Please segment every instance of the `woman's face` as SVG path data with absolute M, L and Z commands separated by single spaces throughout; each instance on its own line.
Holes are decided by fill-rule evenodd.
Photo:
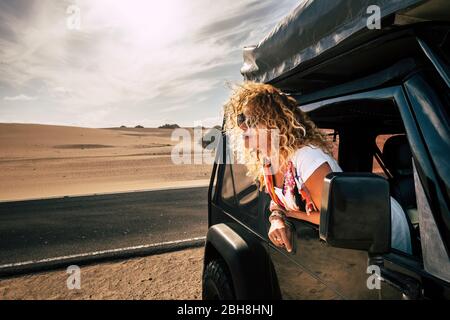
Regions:
M 245 122 L 242 122 L 239 126 L 242 131 L 242 136 L 244 143 L 245 148 L 259 152 L 266 156 L 270 156 L 271 138 L 270 131 L 262 125 L 258 125 L 254 127 L 249 128 Z

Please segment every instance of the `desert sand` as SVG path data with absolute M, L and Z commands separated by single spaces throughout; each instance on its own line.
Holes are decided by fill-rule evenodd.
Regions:
M 129 129 L 125 128 L 95 129 L 74 127 L 27 124 L 0 124 L 0 201 L 4 201 L 121 192 L 178 187 L 204 186 L 208 184 L 212 166 L 208 164 L 191 164 L 175 165 L 171 159 L 172 148 L 181 140 L 171 140 L 173 129 Z M 0 280 L 0 300 L 5 299 L 200 299 L 201 292 L 202 249 L 195 249 L 117 262 L 82 267 L 82 290 L 68 290 L 66 286 L 67 273 L 63 270 Z M 194 138 L 193 129 L 189 129 L 192 139 L 186 142 L 186 149 L 194 149 Z
M 108 300 L 175 299 L 201 299 L 201 277 L 203 254 L 203 248 L 192 249 L 117 262 L 113 262 L 81 267 L 81 289 L 68 290 L 66 282 L 69 276 L 65 270 L 60 270 L 13 278 L 0 280 L 0 300 Z
M 101 193 L 107 193 L 175 187 L 208 185 L 212 165 L 206 164 L 191 164 L 175 165 L 171 160 L 171 151 L 180 141 L 171 139 L 173 129 L 128 129 L 124 128 L 102 129 L 26 124 L 0 124 L 0 201 L 29 199 Z M 192 138 L 187 144 L 191 149 L 195 145 L 193 130 L 189 128 Z

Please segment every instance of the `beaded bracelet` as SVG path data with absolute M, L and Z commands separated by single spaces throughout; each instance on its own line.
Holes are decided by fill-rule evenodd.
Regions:
M 277 211 L 273 211 L 269 217 L 269 222 L 273 222 L 272 221 L 274 217 L 278 217 L 282 219 L 283 220 L 285 220 L 286 216 L 282 211 L 276 210 Z

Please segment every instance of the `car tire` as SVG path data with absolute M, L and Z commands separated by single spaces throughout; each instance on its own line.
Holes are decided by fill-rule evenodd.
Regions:
M 235 298 L 231 277 L 227 267 L 223 260 L 212 260 L 206 265 L 205 270 L 203 276 L 203 281 L 202 296 L 203 300 L 234 300 Z

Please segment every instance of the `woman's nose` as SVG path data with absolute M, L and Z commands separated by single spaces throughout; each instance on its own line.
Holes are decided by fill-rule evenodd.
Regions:
M 243 123 L 239 125 L 239 128 L 245 132 L 248 130 L 248 126 L 244 123 Z

